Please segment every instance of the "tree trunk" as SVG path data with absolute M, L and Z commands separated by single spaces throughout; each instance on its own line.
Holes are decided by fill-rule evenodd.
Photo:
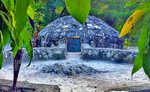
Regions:
M 16 86 L 19 72 L 21 64 L 22 58 L 22 52 L 23 54 L 22 49 L 18 50 L 18 51 L 15 57 L 13 64 L 13 72 L 14 70 L 13 83 L 12 92 L 16 92 Z

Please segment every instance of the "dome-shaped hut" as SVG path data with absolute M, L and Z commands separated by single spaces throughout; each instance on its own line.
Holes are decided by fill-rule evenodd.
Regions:
M 51 46 L 52 44 L 56 45 L 63 44 L 63 43 L 67 44 L 67 49 L 70 50 L 70 48 L 74 48 L 76 52 L 80 50 L 81 43 L 87 43 L 93 47 L 110 48 L 115 48 L 122 49 L 123 47 L 123 39 L 121 39 L 120 40 L 118 31 L 113 28 L 106 23 L 100 19 L 93 16 L 88 16 L 88 18 L 86 22 L 87 26 L 83 25 L 82 25 L 73 18 L 70 16 L 64 16 L 66 17 L 62 17 L 55 20 L 46 26 L 39 34 L 39 36 L 41 36 L 43 40 L 41 41 L 44 41 L 44 45 L 47 46 Z

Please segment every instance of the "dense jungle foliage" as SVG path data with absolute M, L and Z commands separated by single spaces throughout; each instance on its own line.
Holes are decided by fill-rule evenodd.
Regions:
M 92 15 L 102 19 L 103 20 L 113 27 L 120 31 L 124 23 L 129 16 L 135 8 L 137 5 L 141 3 L 141 0 L 139 0 L 140 2 L 129 7 L 124 8 L 125 4 L 130 0 L 91 0 L 91 7 L 90 14 L 88 15 Z M 46 26 L 46 25 L 54 20 L 59 17 L 66 16 L 64 15 L 69 15 L 66 9 L 66 7 L 64 1 L 65 0 L 35 0 L 36 3 L 35 7 L 36 11 L 35 16 L 35 21 L 40 31 L 41 30 Z

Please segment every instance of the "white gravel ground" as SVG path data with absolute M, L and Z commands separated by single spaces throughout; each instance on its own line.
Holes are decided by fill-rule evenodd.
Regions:
M 27 68 L 26 65 L 28 64 L 25 62 L 23 63 L 21 69 L 19 76 L 19 81 L 27 81 L 31 83 L 46 84 L 59 85 L 60 89 L 61 87 L 61 92 L 98 92 L 106 90 L 117 87 L 122 87 L 135 86 L 143 84 L 150 84 L 150 82 L 147 76 L 144 73 L 142 68 L 139 72 L 137 72 L 131 79 L 131 76 L 132 64 L 128 64 L 118 63 L 107 61 L 97 61 L 99 60 L 91 61 L 85 61 L 80 59 L 80 54 L 78 53 L 69 53 L 66 60 L 61 60 L 41 61 L 32 62 L 31 66 Z M 58 75 L 54 75 L 46 73 L 43 73 L 39 70 L 45 65 L 50 65 L 56 63 L 64 63 L 68 62 L 72 64 L 84 64 L 100 71 L 109 71 L 106 73 L 104 73 L 92 75 L 86 75 L 74 76 L 70 77 Z M 0 72 L 0 79 L 5 79 L 12 80 L 13 74 L 12 64 L 11 63 L 9 64 L 5 64 Z

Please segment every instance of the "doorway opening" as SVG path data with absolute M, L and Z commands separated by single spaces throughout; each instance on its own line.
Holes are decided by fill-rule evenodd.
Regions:
M 67 52 L 81 52 L 81 40 L 79 36 L 75 36 L 72 38 L 67 39 Z

